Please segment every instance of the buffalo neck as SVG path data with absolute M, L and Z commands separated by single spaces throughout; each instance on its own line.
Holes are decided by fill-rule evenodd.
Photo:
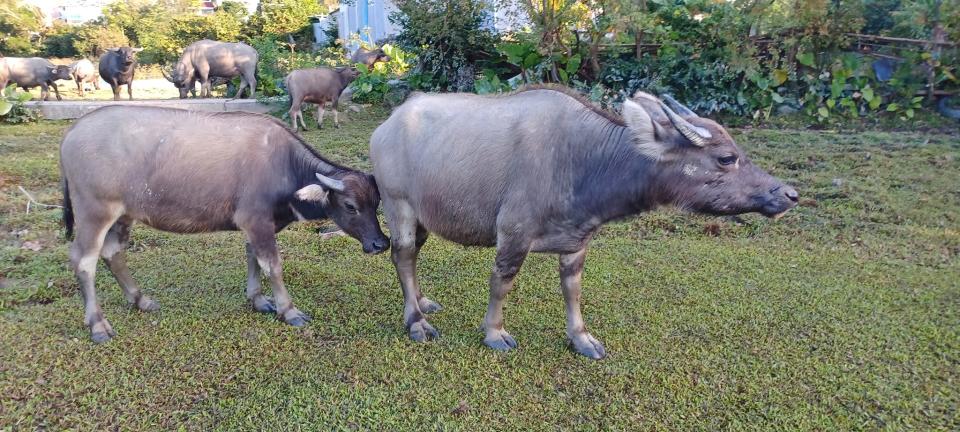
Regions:
M 291 144 L 292 150 L 290 156 L 297 188 L 301 188 L 309 184 L 317 183 L 316 172 L 325 176 L 339 178 L 344 173 L 352 170 L 334 163 L 323 158 L 307 144 L 301 141 L 297 138 L 295 143 Z
M 579 167 L 572 170 L 575 174 L 574 187 L 574 210 L 580 214 L 580 219 L 597 221 L 601 223 L 624 218 L 655 208 L 660 204 L 653 184 L 656 180 L 656 161 L 644 155 L 638 150 L 630 131 L 624 126 L 609 121 L 585 136 L 587 141 L 575 147 L 583 150 L 580 157 L 574 157 L 572 161 L 582 161 Z

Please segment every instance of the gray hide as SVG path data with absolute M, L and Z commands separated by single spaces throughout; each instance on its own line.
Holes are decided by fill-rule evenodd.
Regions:
M 241 76 L 241 83 L 234 98 L 241 98 L 244 89 L 249 89 L 248 96 L 255 99 L 256 77 L 258 54 L 254 48 L 242 43 L 219 42 L 210 40 L 201 40 L 194 43 L 185 48 L 180 60 L 176 63 L 170 75 L 164 72 L 164 76 L 179 89 L 181 98 L 187 98 L 188 92 L 192 92 L 197 81 L 201 82 L 201 97 L 211 97 L 211 78 L 216 77 L 230 79 Z
M 353 68 L 314 68 L 294 70 L 284 78 L 284 84 L 290 96 L 291 105 L 288 112 L 294 129 L 298 129 L 297 118 L 305 131 L 307 129 L 300 106 L 305 102 L 317 104 L 317 114 L 316 118 L 318 128 L 322 128 L 322 122 L 325 104 L 331 101 L 334 118 L 335 127 L 339 128 L 338 102 L 341 94 L 358 75 L 358 71 Z
M 41 100 L 47 101 L 48 97 L 48 87 L 52 87 L 56 96 L 57 100 L 62 100 L 55 81 L 71 79 L 69 66 L 63 65 L 55 65 L 48 60 L 36 57 L 31 58 L 3 57 L 0 61 L 0 89 L 5 88 L 11 81 L 26 91 L 34 87 L 41 86 Z
M 64 184 L 64 219 L 68 236 L 77 228 L 70 252 L 71 264 L 78 277 L 85 302 L 85 321 L 95 342 L 104 342 L 115 334 L 100 307 L 93 287 L 98 258 L 102 257 L 124 291 L 128 301 L 145 312 L 157 309 L 157 304 L 141 294 L 125 263 L 123 251 L 133 222 L 140 222 L 162 231 L 188 233 L 241 230 L 247 237 L 247 297 L 256 311 L 274 313 L 289 325 L 303 326 L 309 318 L 294 306 L 283 283 L 275 233 L 296 220 L 331 219 L 348 234 L 360 241 L 365 253 L 383 252 L 389 245 L 376 217 L 379 198 L 373 177 L 326 160 L 277 120 L 268 116 L 241 112 L 211 113 L 153 107 L 117 106 L 102 108 L 84 116 L 68 129 L 61 145 L 61 174 Z M 260 271 L 269 279 L 274 295 L 272 302 L 261 293 Z
M 412 339 L 422 341 L 438 335 L 422 314 L 438 310 L 440 306 L 421 294 L 416 277 L 416 257 L 429 232 L 463 245 L 496 246 L 488 309 L 483 322 L 484 344 L 499 350 L 513 349 L 517 343 L 503 327 L 502 303 L 529 251 L 559 254 L 561 283 L 567 311 L 567 334 L 576 352 L 595 359 L 606 355 L 602 344 L 586 331 L 580 311 L 581 276 L 588 243 L 601 224 L 666 205 L 709 214 L 756 212 L 772 217 L 781 215 L 796 204 L 797 192 L 752 164 L 720 125 L 677 106 L 685 116 L 671 110 L 655 97 L 641 93 L 624 103 L 623 118 L 600 110 L 566 90 L 537 88 L 495 98 L 464 94 L 414 95 L 394 112 L 371 136 L 371 157 L 391 234 L 392 256 L 404 294 L 404 322 Z
M 77 85 L 78 92 L 81 97 L 85 96 L 84 87 L 83 83 L 92 83 L 95 89 L 99 90 L 99 77 L 95 67 L 91 61 L 86 59 L 82 59 L 75 62 L 70 65 L 70 73 Z

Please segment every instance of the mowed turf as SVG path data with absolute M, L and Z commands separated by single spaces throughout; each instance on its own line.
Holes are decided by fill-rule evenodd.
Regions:
M 401 293 L 388 255 L 366 256 L 351 237 L 321 240 L 316 231 L 333 228 L 329 223 L 299 223 L 280 234 L 285 280 L 298 307 L 316 318 L 306 329 L 293 329 L 270 316 L 254 313 L 244 299 L 245 267 L 241 234 L 171 235 L 137 225 L 127 254 L 134 277 L 163 309 L 148 315 L 127 307 L 117 283 L 101 264 L 96 282 L 104 311 L 119 335 L 107 344 L 94 346 L 82 321 L 82 302 L 68 264 L 58 208 L 33 208 L 28 215 L 21 185 L 43 203 L 59 203 L 57 151 L 66 121 L 0 128 L 0 430 L 40 429 L 207 430 L 451 429 L 784 430 L 958 430 L 960 421 L 960 137 L 949 134 L 735 130 L 733 134 L 755 162 L 798 188 L 803 204 L 776 223 L 751 214 L 737 219 L 692 216 L 667 209 L 604 227 L 591 246 L 584 278 L 584 314 L 590 332 L 605 344 L 610 357 L 594 362 L 571 353 L 564 339 L 564 312 L 555 256 L 534 254 L 526 261 L 505 309 L 506 327 L 519 342 L 518 350 L 500 354 L 484 347 L 478 328 L 485 312 L 493 249 L 465 248 L 431 236 L 420 257 L 422 290 L 446 308 L 429 318 L 442 338 L 422 345 L 411 342 L 403 329 Z M 368 170 L 368 136 L 388 113 L 377 110 L 350 115 L 343 128 L 307 132 L 306 139 L 330 159 Z

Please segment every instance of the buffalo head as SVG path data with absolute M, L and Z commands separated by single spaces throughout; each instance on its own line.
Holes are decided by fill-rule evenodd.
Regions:
M 666 95 L 662 100 L 645 93 L 638 93 L 632 99 L 624 100 L 623 116 L 640 151 L 655 160 L 658 168 L 653 193 L 660 202 L 707 214 L 724 215 L 757 212 L 769 217 L 778 217 L 797 205 L 798 192 L 753 164 L 723 127 L 714 121 L 697 116 L 694 112 Z

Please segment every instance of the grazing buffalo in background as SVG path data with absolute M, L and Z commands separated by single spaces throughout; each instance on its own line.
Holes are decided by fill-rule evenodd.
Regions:
M 135 54 L 144 48 L 121 47 L 108 49 L 101 57 L 99 61 L 99 73 L 101 78 L 111 86 L 114 96 L 115 101 L 120 100 L 120 88 L 123 84 L 127 86 L 129 100 L 132 100 L 132 90 L 131 86 L 134 79 L 134 73 L 137 64 Z
M 370 69 L 376 62 L 390 62 L 390 57 L 384 53 L 381 47 L 373 50 L 369 50 L 364 48 L 359 48 L 351 57 L 351 63 L 355 64 L 359 63 L 364 65 Z
M 581 277 L 588 243 L 603 223 L 668 205 L 706 214 L 725 215 L 753 212 L 776 218 L 796 205 L 798 193 L 750 162 L 721 125 L 699 116 L 667 97 L 672 109 L 650 94 L 639 93 L 624 102 L 622 118 L 599 109 L 566 89 L 532 88 L 502 98 L 460 94 L 416 95 L 401 106 L 375 131 L 371 139 L 371 157 L 391 232 L 392 256 L 404 295 L 404 320 L 411 339 L 422 341 L 438 335 L 422 314 L 438 310 L 440 306 L 421 294 L 416 275 L 417 254 L 431 232 L 462 245 L 496 246 L 496 256 L 490 281 L 489 306 L 483 322 L 485 345 L 498 350 L 511 350 L 517 344 L 504 328 L 502 310 L 504 301 L 528 252 L 559 253 L 561 284 L 566 305 L 567 335 L 578 353 L 596 359 L 606 356 L 602 344 L 587 332 L 580 311 Z
M 48 97 L 48 87 L 52 87 L 56 96 L 57 100 L 62 100 L 55 81 L 71 79 L 69 66 L 63 65 L 55 65 L 48 60 L 36 57 L 30 58 L 0 57 L 0 89 L 4 88 L 11 82 L 26 90 L 37 86 L 41 87 L 41 100 L 46 101 Z
M 245 88 L 249 88 L 249 97 L 254 98 L 257 83 L 255 73 L 257 68 L 258 54 L 254 48 L 242 43 L 219 42 L 210 40 L 201 40 L 186 47 L 180 59 L 175 65 L 171 73 L 163 72 L 164 77 L 178 88 L 182 99 L 187 97 L 189 91 L 193 93 L 196 81 L 201 81 L 201 97 L 211 97 L 211 77 L 217 77 L 231 79 L 239 75 L 242 80 L 234 98 L 240 98 Z
M 152 107 L 116 107 L 104 107 L 84 116 L 68 129 L 61 144 L 61 173 L 64 184 L 64 218 L 68 237 L 76 227 L 76 235 L 70 250 L 70 260 L 80 282 L 85 304 L 85 321 L 95 342 L 104 342 L 115 334 L 98 304 L 94 284 L 98 257 L 102 257 L 130 302 L 144 312 L 159 308 L 155 302 L 141 293 L 128 270 L 123 253 L 133 222 L 138 221 L 157 229 L 181 234 L 230 230 L 243 230 L 248 240 L 246 250 L 248 270 L 246 294 L 256 311 L 274 313 L 287 324 L 301 326 L 310 319 L 293 305 L 281 278 L 281 264 L 275 234 L 293 221 L 330 218 L 347 233 L 360 241 L 366 253 L 379 253 L 390 247 L 375 214 L 380 201 L 373 176 L 327 161 L 279 121 L 271 117 L 243 112 L 211 113 Z M 272 302 L 261 294 L 260 270 L 270 279 L 274 297 Z
M 70 64 L 70 73 L 77 85 L 78 91 L 81 97 L 85 96 L 83 83 L 92 83 L 95 89 L 99 90 L 99 78 L 96 69 L 91 61 L 86 59 L 83 59 Z
M 301 109 L 302 103 L 308 102 L 317 104 L 317 122 L 318 128 L 322 128 L 322 122 L 324 111 L 324 105 L 328 102 L 332 102 L 332 108 L 334 115 L 335 127 L 339 128 L 338 109 L 338 103 L 340 95 L 358 75 L 358 71 L 350 66 L 336 69 L 324 68 L 300 69 L 292 71 L 284 79 L 284 84 L 290 97 L 291 105 L 288 112 L 294 129 L 298 128 L 297 120 L 298 116 L 304 130 L 307 130 Z

